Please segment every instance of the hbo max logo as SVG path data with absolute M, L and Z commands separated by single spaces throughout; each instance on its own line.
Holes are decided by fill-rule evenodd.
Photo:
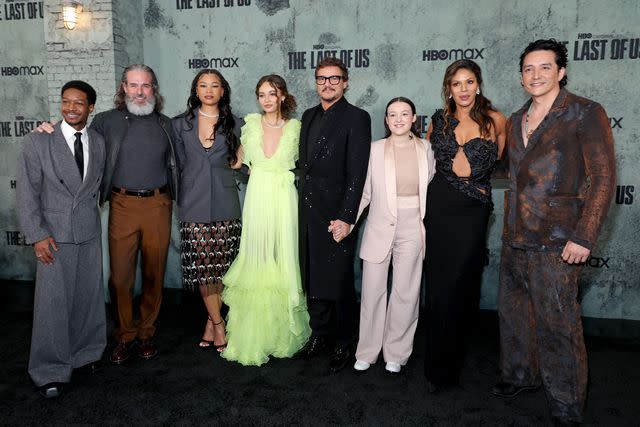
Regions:
M 196 58 L 192 59 L 189 59 L 188 64 L 189 69 L 216 68 L 231 68 L 238 67 L 238 57 L 226 57 L 222 58 L 208 58 L 200 59 Z
M 440 60 L 445 61 L 452 61 L 460 59 L 484 59 L 483 52 L 485 48 L 467 48 L 465 49 L 460 48 L 456 49 L 452 49 L 448 50 L 444 49 L 439 49 L 423 50 L 422 57 L 422 61 L 436 61 Z

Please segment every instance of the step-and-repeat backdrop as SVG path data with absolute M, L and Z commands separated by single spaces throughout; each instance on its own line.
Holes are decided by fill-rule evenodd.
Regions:
M 519 108 L 527 98 L 519 83 L 518 57 L 523 48 L 534 39 L 553 37 L 566 43 L 569 54 L 568 90 L 601 102 L 607 111 L 616 143 L 617 165 L 617 189 L 597 248 L 593 251 L 582 276 L 581 294 L 584 316 L 640 320 L 640 246 L 637 242 L 640 229 L 636 188 L 640 183 L 639 109 L 640 85 L 636 84 L 640 66 L 640 6 L 636 0 L 598 1 L 557 1 L 432 0 L 412 1 L 387 0 L 146 0 L 130 6 L 142 8 L 143 48 L 144 58 L 139 58 L 156 70 L 166 102 L 165 114 L 174 115 L 184 110 L 192 78 L 202 68 L 218 68 L 231 84 L 233 109 L 239 117 L 258 110 L 254 92 L 256 81 L 266 73 L 282 74 L 299 103 L 298 115 L 318 102 L 313 77 L 315 64 L 325 56 L 339 56 L 350 69 L 349 101 L 368 111 L 372 115 L 374 139 L 382 136 L 384 107 L 393 96 L 411 97 L 418 109 L 420 127 L 425 131 L 434 110 L 442 105 L 440 94 L 444 70 L 449 63 L 460 58 L 474 59 L 482 67 L 485 81 L 484 92 L 506 116 Z M 16 163 L 22 136 L 48 117 L 47 92 L 47 70 L 44 59 L 43 2 L 0 1 L 0 95 L 0 230 L 3 238 L 0 247 L 0 278 L 32 280 L 36 263 L 19 230 L 14 207 Z M 491 221 L 481 307 L 496 308 L 504 182 L 496 182 L 493 196 L 495 208 Z M 174 230 L 165 286 L 180 287 L 178 234 Z

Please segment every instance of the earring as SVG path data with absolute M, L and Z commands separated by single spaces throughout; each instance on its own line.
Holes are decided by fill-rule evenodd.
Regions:
M 452 98 L 452 94 L 449 94 L 448 99 L 451 99 Z
M 477 88 L 476 93 L 476 95 L 479 95 L 480 94 L 480 90 L 481 89 Z

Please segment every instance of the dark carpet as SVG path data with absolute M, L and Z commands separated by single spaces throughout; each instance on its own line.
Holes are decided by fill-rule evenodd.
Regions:
M 511 426 L 538 426 L 551 424 L 543 390 L 508 400 L 494 398 L 487 392 L 497 378 L 498 348 L 497 321 L 495 312 L 481 312 L 472 332 L 468 355 L 460 386 L 432 395 L 426 389 L 422 367 L 424 352 L 423 326 L 419 325 L 412 357 L 399 375 L 388 374 L 381 359 L 365 373 L 357 373 L 350 367 L 336 374 L 329 374 L 327 356 L 308 361 L 274 359 L 261 367 L 246 367 L 226 361 L 213 352 L 204 352 L 196 348 L 205 320 L 204 307 L 196 298 L 174 290 L 166 290 L 156 338 L 160 353 L 154 360 L 133 359 L 121 367 L 106 363 L 103 370 L 95 374 L 76 374 L 60 398 L 47 400 L 41 398 L 28 377 L 27 368 L 31 322 L 31 286 L 0 281 L 0 323 L 2 327 L 0 346 L 0 425 L 146 425 L 175 426 L 203 425 L 363 425 L 478 426 L 492 425 Z M 612 322 L 613 329 L 598 321 L 587 319 L 585 329 L 595 331 L 601 336 L 587 335 L 590 372 L 590 382 L 585 424 L 607 426 L 640 425 L 640 339 L 637 333 L 639 322 Z M 603 330 L 616 331 L 608 337 L 601 337 Z

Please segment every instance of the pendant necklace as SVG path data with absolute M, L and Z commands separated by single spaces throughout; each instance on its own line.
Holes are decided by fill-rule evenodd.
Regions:
M 533 104 L 533 102 L 532 102 L 529 107 L 526 114 L 525 119 L 525 132 L 527 139 L 529 139 L 534 131 L 536 130 L 534 129 L 529 130 L 529 119 Z

